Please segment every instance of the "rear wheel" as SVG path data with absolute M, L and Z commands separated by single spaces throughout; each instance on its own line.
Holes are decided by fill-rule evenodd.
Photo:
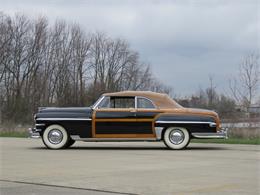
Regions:
M 189 143 L 190 139 L 190 135 L 186 128 L 179 127 L 171 127 L 167 129 L 166 130 L 164 134 L 163 139 L 165 144 L 168 148 L 178 150 L 186 148 Z
M 71 146 L 75 143 L 75 140 L 74 140 L 70 138 L 65 148 L 69 148 Z
M 43 133 L 43 134 L 42 138 L 43 142 L 47 148 L 54 149 L 59 149 L 66 148 L 68 144 L 70 139 L 67 132 L 62 126 L 58 125 L 49 125 L 51 126 L 47 127 Z

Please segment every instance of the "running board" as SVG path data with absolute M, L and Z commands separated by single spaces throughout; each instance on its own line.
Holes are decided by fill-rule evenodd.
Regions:
M 160 141 L 155 138 L 81 138 L 77 135 L 72 135 L 71 138 L 72 139 L 76 141 L 80 141 L 93 142 L 108 142 L 112 141 L 110 142 L 119 141 Z

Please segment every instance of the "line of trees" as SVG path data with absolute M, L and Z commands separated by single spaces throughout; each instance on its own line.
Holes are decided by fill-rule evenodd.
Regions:
M 241 117 L 241 116 L 237 111 L 237 103 L 234 98 L 230 97 L 227 95 L 218 93 L 212 76 L 209 76 L 209 86 L 205 89 L 200 88 L 195 94 L 191 95 L 191 97 L 187 98 L 183 98 L 178 100 L 180 104 L 181 104 L 186 107 L 199 108 L 214 110 L 219 114 L 221 118 L 229 119 L 233 118 Z
M 121 39 L 112 38 L 103 33 L 98 32 L 94 33 L 86 33 L 76 24 L 68 24 L 64 21 L 57 21 L 51 25 L 45 17 L 40 17 L 35 20 L 19 14 L 11 17 L 0 12 L 0 122 L 18 124 L 31 122 L 33 113 L 35 113 L 38 107 L 53 106 L 86 106 L 91 105 L 103 92 L 109 92 L 127 90 L 149 90 L 157 92 L 162 92 L 173 95 L 172 88 L 162 83 L 155 78 L 151 70 L 149 65 L 141 61 L 138 52 L 131 49 L 129 45 L 125 40 Z M 218 94 L 212 77 L 209 77 L 210 84 L 208 88 L 204 89 L 200 89 L 197 93 L 188 98 L 178 100 L 181 105 L 188 107 L 194 107 L 212 109 L 216 110 L 222 117 L 229 117 L 236 114 L 236 105 L 250 106 L 259 93 L 258 89 L 260 80 L 259 77 L 259 55 L 253 54 L 249 54 L 242 62 L 240 68 L 240 72 L 237 77 L 230 80 L 230 96 L 226 94 Z
M 248 109 L 255 103 L 260 106 L 259 88 L 260 80 L 260 71 L 259 54 L 255 53 L 252 53 L 245 56 L 241 62 L 238 74 L 229 80 L 230 95 L 226 94 L 220 94 L 218 93 L 212 76 L 209 76 L 210 85 L 205 89 L 200 89 L 197 93 L 186 99 L 180 99 L 179 102 L 183 105 L 187 107 L 192 107 L 205 108 L 215 110 L 219 113 L 222 118 L 226 118 L 230 119 L 241 118 L 247 116 L 249 111 Z M 252 115 L 257 115 L 257 113 Z
M 0 99 L 1 113 L 0 118 L 5 122 L 26 123 L 32 121 L 32 114 L 36 111 L 38 106 L 86 106 L 92 104 L 102 93 L 111 91 L 132 90 L 149 90 L 170 93 L 171 88 L 160 83 L 153 75 L 149 65 L 140 61 L 139 54 L 130 48 L 129 44 L 124 40 L 111 38 L 100 32 L 87 34 L 76 24 L 70 25 L 63 21 L 58 21 L 51 26 L 45 16 L 32 20 L 23 15 L 17 15 L 13 17 L 0 13 Z

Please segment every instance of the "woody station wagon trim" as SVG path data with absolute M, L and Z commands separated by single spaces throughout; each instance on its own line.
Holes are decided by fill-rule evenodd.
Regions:
M 220 127 L 220 121 L 217 113 L 207 110 L 185 108 L 181 106 L 165 94 L 151 92 L 130 91 L 120 92 L 103 94 L 92 107 L 72 108 L 41 108 L 35 116 L 35 127 L 28 130 L 32 138 L 41 138 L 46 146 L 51 149 L 55 149 L 66 148 L 72 145 L 76 141 L 163 141 L 168 148 L 173 149 L 184 149 L 189 143 L 190 139 L 199 138 L 227 138 L 227 130 Z

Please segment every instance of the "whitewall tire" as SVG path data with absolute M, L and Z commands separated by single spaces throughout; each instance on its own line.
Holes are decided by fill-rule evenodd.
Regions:
M 59 149 L 66 148 L 66 147 L 68 144 L 70 138 L 69 137 L 67 132 L 62 126 L 58 125 L 49 125 L 45 130 L 42 136 L 42 139 L 44 143 L 46 146 L 47 147 L 51 149 Z
M 165 132 L 163 138 L 165 144 L 168 148 L 177 150 L 184 149 L 189 143 L 190 139 L 190 135 L 187 129 L 186 129 L 182 127 L 169 127 Z

